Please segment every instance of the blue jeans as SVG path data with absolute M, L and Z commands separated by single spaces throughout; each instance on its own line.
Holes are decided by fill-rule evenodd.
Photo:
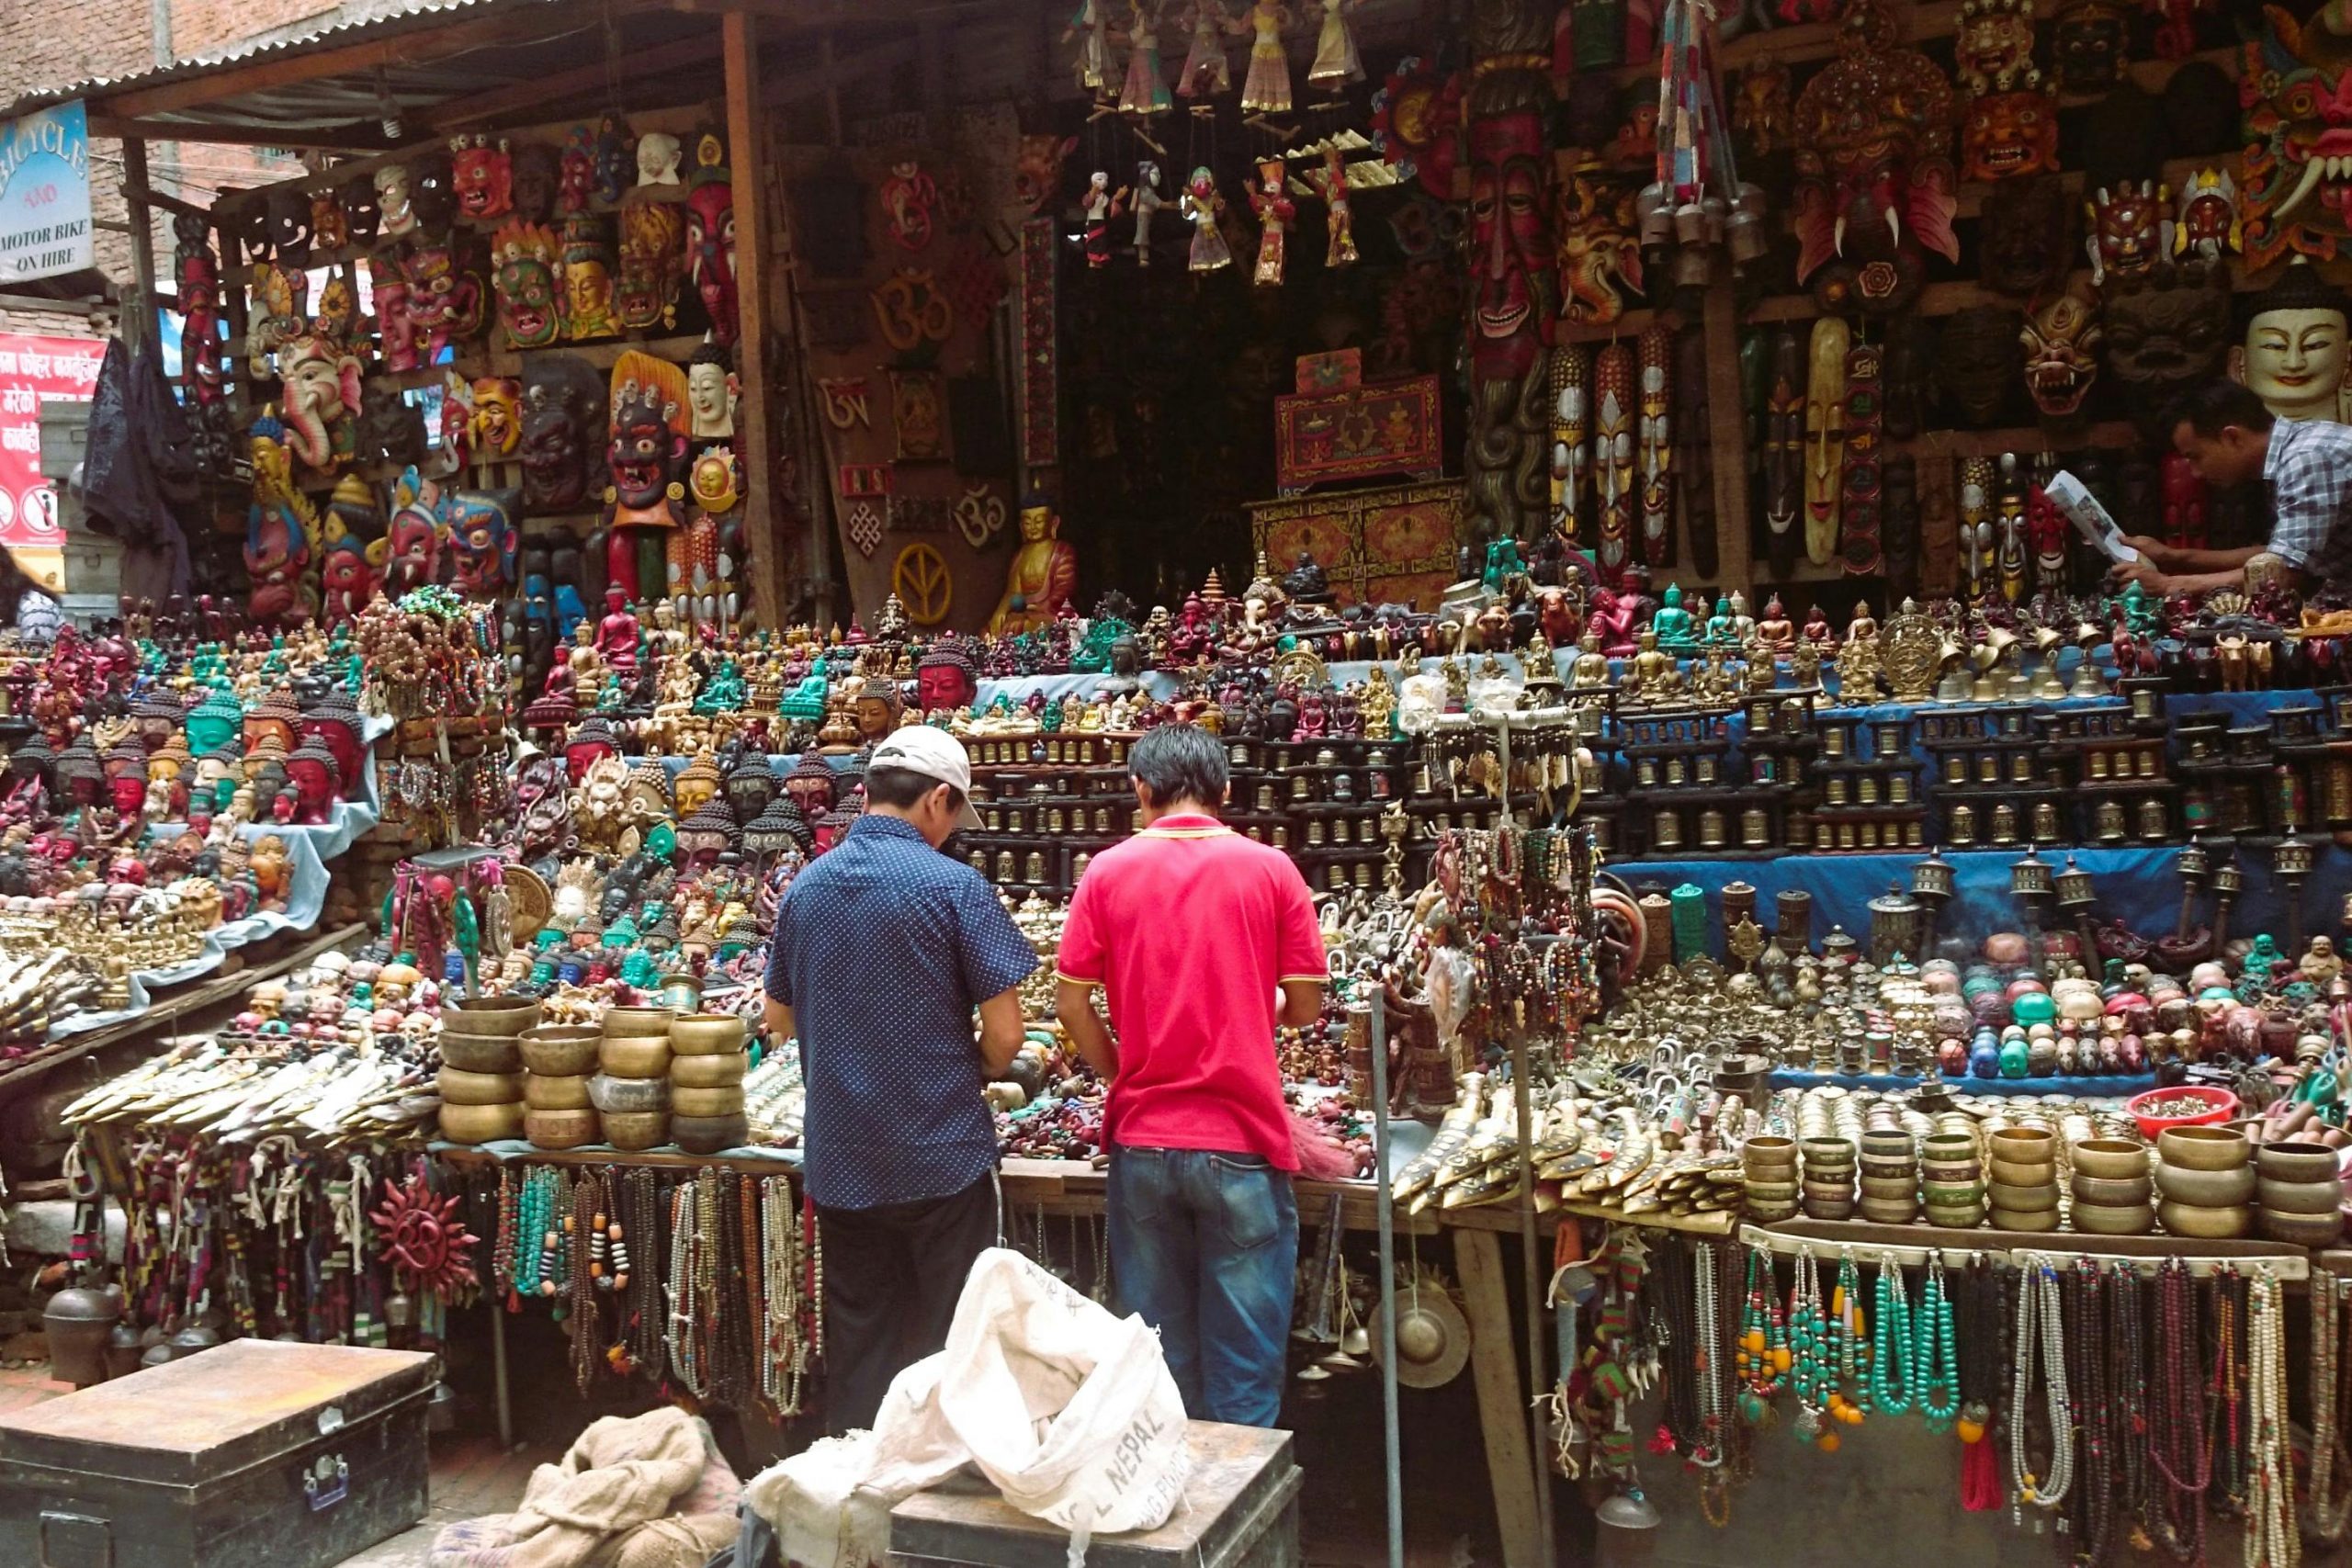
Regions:
M 1159 1332 L 1167 1362 L 1192 1418 L 1264 1427 L 1275 1425 L 1280 1414 L 1297 1261 L 1297 1219 L 1290 1176 L 1258 1155 L 1122 1146 L 1113 1151 L 1108 1176 L 1109 1241 L 1119 1300 Z

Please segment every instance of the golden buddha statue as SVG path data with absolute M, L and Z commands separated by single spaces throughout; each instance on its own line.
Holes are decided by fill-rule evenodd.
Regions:
M 1076 585 L 1078 564 L 1075 549 L 1057 536 L 1060 519 L 1046 498 L 1035 494 L 1025 501 L 1019 516 L 1023 541 L 1008 566 L 1005 591 L 984 629 L 991 636 L 1019 635 L 1049 626 L 1069 604 Z

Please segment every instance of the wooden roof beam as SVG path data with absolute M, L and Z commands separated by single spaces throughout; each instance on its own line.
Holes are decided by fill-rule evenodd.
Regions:
M 422 117 L 435 131 L 447 130 L 604 86 L 612 73 L 606 62 L 599 61 L 548 76 L 456 99 L 427 110 Z M 721 52 L 721 34 L 717 29 L 630 54 L 623 63 L 629 76 L 639 78 L 718 59 Z

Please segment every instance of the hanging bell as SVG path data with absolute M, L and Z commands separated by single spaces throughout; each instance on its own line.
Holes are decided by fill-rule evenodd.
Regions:
M 1738 188 L 1738 197 L 1735 209 L 1724 222 L 1724 238 L 1735 265 L 1743 265 L 1758 261 L 1769 253 L 1770 241 L 1765 226 L 1765 199 L 1763 191 L 1752 183 L 1743 182 Z
M 110 1375 L 107 1350 L 123 1311 L 119 1292 L 74 1286 L 55 1292 L 45 1307 L 42 1325 L 55 1377 L 82 1388 L 105 1381 Z
M 1663 1522 L 1659 1512 L 1637 1488 L 1612 1495 L 1595 1509 L 1595 1517 L 1600 1522 L 1616 1529 L 1649 1529 L 1657 1528 Z
M 1674 218 L 1670 190 L 1662 183 L 1655 183 L 1641 189 L 1635 197 L 1634 206 L 1639 243 L 1645 251 L 1670 244 L 1674 236 Z
M 1677 243 L 1687 246 L 1702 246 L 1706 243 L 1707 233 L 1706 215 L 1697 201 L 1679 205 L 1674 211 L 1674 231 Z
M 385 1323 L 392 1328 L 404 1329 L 411 1325 L 413 1314 L 413 1302 L 404 1292 L 397 1291 L 383 1302 L 383 1315 Z

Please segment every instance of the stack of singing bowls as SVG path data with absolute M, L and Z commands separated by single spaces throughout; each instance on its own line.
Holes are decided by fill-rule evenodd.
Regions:
M 2337 1151 L 2322 1144 L 2283 1143 L 2259 1146 L 2255 1155 L 2257 1180 L 2257 1225 L 2265 1239 L 2311 1247 L 2333 1247 L 2342 1235 L 2342 1192 L 2338 1179 Z
M 525 1077 L 517 1038 L 537 1022 L 540 1006 L 536 999 L 500 997 L 460 1000 L 447 1004 L 442 1010 L 441 1066 L 436 1085 L 442 1100 L 441 1135 L 454 1143 L 481 1144 L 523 1136 L 526 1122 Z
M 1842 1137 L 1818 1136 L 1803 1139 L 1803 1205 L 1807 1217 L 1817 1220 L 1843 1220 L 1852 1218 L 1855 1203 L 1856 1153 L 1854 1145 Z
M 707 1155 L 742 1145 L 750 1135 L 744 1111 L 742 1084 L 747 1064 L 745 1020 L 730 1014 L 691 1013 L 675 1016 L 669 1031 L 673 1055 L 669 1067 L 672 1137 L 686 1154 Z
M 2203 1239 L 2233 1239 L 2245 1237 L 2252 1228 L 2257 1178 L 2245 1134 L 2224 1126 L 2197 1125 L 2165 1128 L 2159 1135 L 2154 1181 L 2160 1198 L 2157 1213 L 2166 1232 L 2177 1236 Z
M 524 1032 L 519 1043 L 525 1074 L 525 1135 L 535 1147 L 549 1150 L 569 1149 L 597 1141 L 600 1128 L 588 1094 L 589 1076 L 595 1066 L 597 1040 L 594 1029 L 563 1025 L 540 1025 Z
M 615 1007 L 603 1013 L 597 1057 L 600 1071 L 589 1085 L 592 1100 L 601 1116 L 606 1140 L 618 1149 L 638 1150 L 654 1147 L 671 1140 L 669 1067 L 671 1063 L 670 1030 L 676 1013 L 665 1007 Z
M 2147 1145 L 2131 1138 L 2099 1138 L 2072 1145 L 2071 1219 L 2073 1228 L 2081 1233 L 2108 1235 L 2143 1235 L 2153 1231 L 2155 1221 Z
M 2045 1233 L 2058 1229 L 2060 1188 L 2057 1178 L 2057 1136 L 2044 1127 L 2018 1126 L 1996 1129 L 1987 1140 L 1990 1160 L 1990 1181 L 1987 1191 L 1994 1229 L 2022 1233 Z
M 1758 1224 L 1772 1224 L 1793 1217 L 1798 1208 L 1798 1145 L 1791 1138 L 1776 1135 L 1759 1135 L 1747 1139 L 1741 1148 L 1745 1179 L 1745 1211 L 1747 1218 Z
M 1984 1224 L 1986 1213 L 1986 1186 L 1977 1139 L 1972 1132 L 1942 1131 L 1930 1134 L 1920 1145 L 1919 1181 L 1925 1218 L 1929 1224 L 1951 1228 L 1973 1228 Z
M 1918 1218 L 1920 1172 L 1917 1140 L 1907 1130 L 1880 1127 L 1863 1133 L 1860 1145 L 1860 1194 L 1859 1207 L 1862 1219 L 1877 1224 L 1912 1224 Z

